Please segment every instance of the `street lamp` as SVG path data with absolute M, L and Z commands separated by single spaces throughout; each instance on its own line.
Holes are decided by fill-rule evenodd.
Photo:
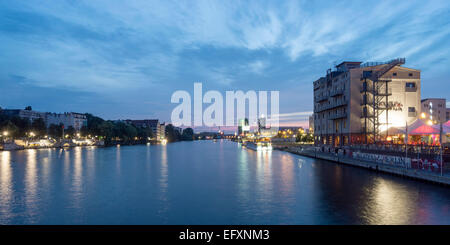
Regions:
M 8 131 L 4 131 L 3 134 L 3 136 L 8 136 Z

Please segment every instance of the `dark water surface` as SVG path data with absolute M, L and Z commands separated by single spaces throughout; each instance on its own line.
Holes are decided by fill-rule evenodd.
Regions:
M 450 188 L 373 172 L 366 170 L 308 158 L 277 151 L 263 153 L 241 148 L 237 143 L 226 141 L 197 141 L 176 143 L 165 145 L 112 147 L 108 148 L 86 148 L 27 150 L 12 152 L 0 152 L 0 224 L 450 224 Z

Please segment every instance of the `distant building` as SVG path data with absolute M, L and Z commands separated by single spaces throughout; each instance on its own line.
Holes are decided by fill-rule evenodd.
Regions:
M 10 116 L 18 116 L 18 117 L 27 119 L 31 122 L 36 119 L 42 118 L 41 119 L 45 120 L 45 115 L 46 113 L 34 111 L 33 110 L 15 109 L 4 109 L 3 111 L 2 109 L 2 114 Z
M 313 83 L 314 99 L 314 110 L 313 127 L 315 144 L 337 146 L 351 144 L 364 144 L 387 140 L 388 129 L 393 126 L 398 127 L 414 121 L 418 116 L 421 110 L 420 95 L 421 82 L 420 77 L 420 70 L 402 67 L 406 59 L 396 59 L 392 61 L 381 63 L 343 62 L 336 66 L 336 70 L 329 69 L 324 77 L 320 78 Z
M 152 132 L 154 140 L 161 140 L 165 138 L 165 123 L 160 124 L 158 119 L 145 119 L 143 120 L 126 120 L 126 122 L 130 123 L 137 127 L 148 128 L 150 128 Z
M 314 114 L 310 116 L 309 117 L 309 122 L 308 133 L 309 133 L 313 134 L 314 132 Z
M 258 118 L 257 122 L 258 126 L 258 132 L 260 132 L 264 129 L 266 129 L 266 118 L 264 117 L 260 117 L 262 118 Z
M 448 120 L 447 117 L 446 99 L 444 98 L 428 98 L 426 99 L 422 99 L 421 102 L 421 117 L 422 119 L 431 120 L 434 124 L 440 123 L 444 123 Z
M 87 126 L 87 119 L 85 114 L 77 113 L 73 112 L 70 112 L 66 113 L 45 113 L 45 121 L 48 128 L 51 124 L 60 125 L 58 124 L 63 124 L 66 129 L 72 126 L 75 130 L 79 131 L 83 126 Z
M 446 121 L 449 121 L 450 119 L 450 108 L 446 108 Z
M 249 133 L 250 130 L 249 121 L 246 117 L 245 119 L 241 119 L 239 120 L 238 129 L 238 134 L 239 136 L 243 136 Z
M 61 113 L 39 112 L 31 110 L 25 109 L 6 109 L 2 111 L 3 114 L 11 116 L 16 116 L 30 120 L 30 122 L 37 119 L 42 118 L 48 128 L 52 124 L 58 125 L 63 124 L 66 129 L 71 126 L 76 130 L 79 131 L 82 126 L 87 126 L 87 119 L 85 114 L 77 113 L 73 112 Z
M 276 127 L 267 126 L 265 117 L 262 117 L 257 120 L 257 123 L 258 127 L 257 132 L 259 137 L 273 137 L 277 135 L 278 133 L 278 127 L 274 128 Z

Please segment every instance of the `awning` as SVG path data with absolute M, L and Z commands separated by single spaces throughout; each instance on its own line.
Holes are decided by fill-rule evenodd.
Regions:
M 440 134 L 439 124 L 438 127 L 435 127 L 435 125 L 429 125 L 424 121 L 420 119 L 418 119 L 415 121 L 410 125 L 408 125 L 408 135 L 423 135 Z

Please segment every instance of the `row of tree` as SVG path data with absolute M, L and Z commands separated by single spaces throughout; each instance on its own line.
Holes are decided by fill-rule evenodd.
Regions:
M 146 141 L 154 136 L 150 128 L 142 127 L 137 127 L 131 124 L 121 121 L 112 121 L 103 119 L 87 113 L 87 125 L 83 126 L 79 133 L 71 126 L 64 128 L 63 124 L 56 125 L 52 124 L 47 127 L 44 120 L 40 118 L 31 121 L 25 118 L 21 118 L 17 116 L 11 116 L 0 113 L 0 132 L 8 132 L 8 136 L 14 138 L 20 138 L 32 136 L 37 137 L 42 137 L 45 135 L 55 138 L 60 138 L 64 136 L 69 138 L 76 137 L 77 133 L 85 137 L 89 135 L 92 137 L 96 136 L 100 139 L 104 140 L 106 145 L 120 142 L 125 144 L 130 143 L 137 143 Z M 165 135 L 168 141 L 172 142 L 184 140 L 193 140 L 194 133 L 192 128 L 186 128 L 181 132 L 169 123 L 166 127 Z
M 47 133 L 47 128 L 45 123 L 43 119 L 41 118 L 34 120 L 31 123 L 29 120 L 15 116 L 11 116 L 0 114 L 0 128 L 1 132 L 0 133 L 7 132 L 8 136 L 11 137 L 18 138 L 27 136 L 31 132 L 36 135 L 43 135 Z
M 166 127 L 166 137 L 168 141 L 168 142 L 185 141 L 190 141 L 194 139 L 194 132 L 192 128 L 188 128 L 184 129 L 180 134 L 180 131 L 175 128 L 172 124 L 168 124 Z

